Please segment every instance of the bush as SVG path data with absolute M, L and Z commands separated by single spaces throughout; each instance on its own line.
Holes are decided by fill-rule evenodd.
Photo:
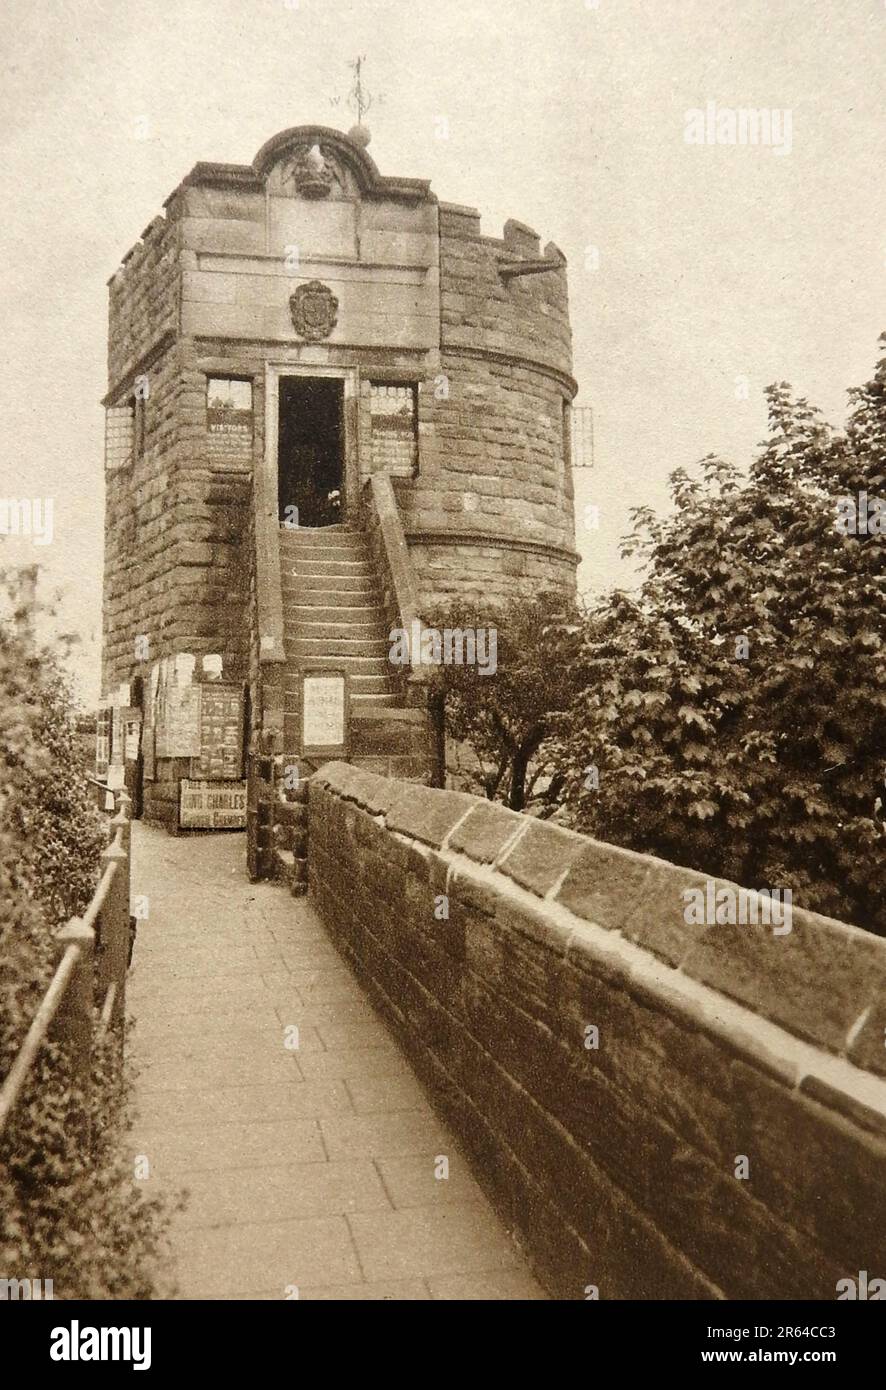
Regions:
M 157 1294 L 165 1221 L 160 1202 L 142 1198 L 119 1154 L 122 1131 L 128 1120 L 128 1081 L 116 1058 L 112 1038 L 94 1050 L 90 1093 L 84 1097 L 67 1071 L 64 1054 L 51 1042 L 43 1048 L 0 1140 L 0 1278 L 52 1280 L 56 1298 L 146 1298 Z M 27 610 L 14 576 L 1 577 L 10 605 L 20 621 L 0 625 L 0 756 L 4 773 L 0 787 L 0 1074 L 6 1076 L 55 969 L 52 933 L 70 917 L 85 910 L 98 880 L 99 855 L 107 840 L 102 820 L 91 804 L 83 778 L 70 693 L 54 654 L 38 649 L 26 630 L 35 615 Z M 92 1149 L 84 1151 L 68 1118 L 77 1106 L 84 1108 L 92 1127 Z

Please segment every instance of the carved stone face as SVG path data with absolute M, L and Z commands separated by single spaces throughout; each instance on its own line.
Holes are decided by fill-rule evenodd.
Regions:
M 328 197 L 334 191 L 343 189 L 342 178 L 334 160 L 316 143 L 311 146 L 304 145 L 296 153 L 285 174 L 285 181 L 294 183 L 297 193 L 304 197 L 316 199 Z

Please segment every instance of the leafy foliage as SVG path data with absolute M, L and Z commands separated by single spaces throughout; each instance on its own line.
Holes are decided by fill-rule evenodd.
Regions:
M 493 608 L 457 609 L 434 620 L 437 627 L 498 625 L 498 672 L 493 678 L 468 667 L 444 666 L 436 677 L 445 694 L 446 730 L 468 765 L 460 770 L 468 785 L 519 810 L 560 818 L 601 838 L 754 887 L 790 888 L 799 904 L 886 933 L 886 688 L 884 660 L 884 526 L 886 514 L 853 534 L 838 524 L 841 505 L 865 514 L 864 496 L 886 503 L 886 356 L 871 381 L 849 393 L 853 409 L 845 433 L 836 433 L 783 382 L 768 389 L 770 433 L 746 475 L 715 455 L 703 459 L 694 475 L 680 468 L 670 476 L 673 509 L 665 518 L 638 506 L 623 553 L 639 558 L 645 577 L 636 595 L 615 591 L 582 616 L 557 598 L 539 598 L 496 613 Z
M 5 1278 L 53 1280 L 56 1298 L 145 1298 L 158 1291 L 152 1272 L 161 1258 L 164 1224 L 159 1203 L 142 1200 L 119 1153 L 121 1132 L 127 1121 L 128 1083 L 109 1041 L 94 1050 L 90 1093 L 83 1095 L 66 1069 L 65 1055 L 51 1042 L 43 1048 L 0 1140 L 0 1271 Z M 52 932 L 69 917 L 85 910 L 96 884 L 99 854 L 106 840 L 101 820 L 90 804 L 83 779 L 70 695 L 53 654 L 37 648 L 27 630 L 32 618 L 13 575 L 1 578 L 14 621 L 0 624 L 0 1058 L 0 1076 L 7 1074 L 54 971 Z M 85 1151 L 68 1117 L 79 1107 L 91 1122 L 92 1146 Z
M 575 658 L 581 629 L 578 612 L 565 604 L 562 596 L 548 595 L 509 606 L 506 611 L 492 605 L 456 606 L 428 621 L 437 630 L 493 629 L 497 634 L 496 671 L 485 675 L 477 665 L 448 664 L 436 668 L 435 678 L 445 697 L 446 732 L 459 752 L 459 777 L 468 788 L 517 810 L 530 808 L 544 818 L 556 810 L 565 780 L 554 735 L 558 717 L 566 710 L 574 693 Z
M 697 478 L 679 468 L 670 478 L 674 512 L 661 519 L 643 506 L 633 511 L 634 532 L 623 548 L 645 562 L 645 579 L 636 598 L 616 591 L 590 614 L 578 657 L 580 689 L 560 727 L 571 823 L 600 837 L 754 887 L 790 887 L 800 905 L 886 932 L 886 835 L 875 810 L 886 776 L 886 685 L 884 681 L 884 536 L 876 533 L 845 534 L 836 524 L 840 499 L 884 498 L 886 475 L 886 357 L 872 382 L 850 393 L 854 408 L 845 434 L 836 434 L 784 383 L 768 388 L 770 435 L 746 477 L 713 455 L 702 460 Z M 599 787 L 590 786 L 589 766 L 598 768 Z

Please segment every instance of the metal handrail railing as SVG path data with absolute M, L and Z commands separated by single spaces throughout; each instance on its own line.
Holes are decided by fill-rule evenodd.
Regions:
M 56 969 L 6 1077 L 0 1086 L 0 1136 L 4 1131 L 42 1046 L 52 1034 L 70 1056 L 72 1074 L 78 1078 L 84 1091 L 88 1092 L 93 1042 L 102 1038 L 110 1027 L 117 1032 L 121 1051 L 124 1039 L 126 976 L 129 954 L 131 858 L 131 824 L 128 813 L 131 798 L 123 791 L 115 794 L 117 811 L 110 823 L 112 838 L 101 857 L 105 867 L 83 917 L 74 917 L 54 935 L 58 961 Z M 97 998 L 101 1008 L 97 1027 L 94 1022 L 94 1005 Z M 86 1117 L 81 1113 L 78 1121 L 88 1129 Z M 88 776 L 87 780 L 101 786 L 105 785 Z

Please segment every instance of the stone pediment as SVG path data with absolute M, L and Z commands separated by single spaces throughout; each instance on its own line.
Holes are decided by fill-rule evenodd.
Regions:
M 365 147 L 339 131 L 321 126 L 300 126 L 281 132 L 263 145 L 253 161 L 253 170 L 272 194 L 317 200 L 330 199 L 389 198 L 420 201 L 430 197 L 430 186 L 427 180 L 391 178 L 381 175 Z
M 179 187 L 207 187 L 235 189 L 241 192 L 269 191 L 273 195 L 321 201 L 391 200 L 409 203 L 436 202 L 428 180 L 382 175 L 363 145 L 338 130 L 317 125 L 308 125 L 288 129 L 274 136 L 261 147 L 251 165 L 202 162 L 195 165 Z M 166 201 L 167 206 L 176 198 L 177 190 Z
M 295 145 L 291 151 L 269 169 L 266 180 L 267 187 L 270 193 L 316 200 L 329 199 L 357 199 L 360 195 L 360 187 L 355 172 L 327 142 L 305 140 Z

